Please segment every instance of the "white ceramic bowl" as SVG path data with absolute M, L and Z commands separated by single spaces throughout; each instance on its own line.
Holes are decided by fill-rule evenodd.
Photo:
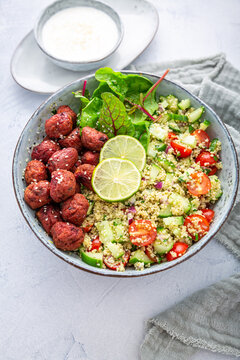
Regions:
M 40 48 L 51 61 L 57 65 L 69 70 L 78 71 L 82 71 L 95 69 L 103 66 L 113 55 L 119 46 L 122 40 L 123 36 L 123 26 L 120 18 L 118 14 L 109 6 L 98 1 L 92 0 L 59 0 L 46 7 L 40 15 L 37 20 L 34 29 L 34 33 L 35 39 L 37 43 Z M 67 8 L 77 7 L 81 7 L 81 6 L 94 8 L 106 13 L 115 23 L 117 27 L 118 33 L 118 39 L 114 46 L 107 55 L 101 58 L 96 58 L 95 60 L 87 61 L 69 61 L 65 60 L 55 57 L 46 50 L 43 43 L 42 38 L 42 30 L 47 20 L 58 12 Z
M 101 269 L 90 266 L 83 262 L 80 257 L 73 253 L 64 252 L 56 248 L 52 242 L 50 237 L 46 234 L 41 226 L 36 220 L 34 211 L 30 209 L 23 199 L 25 187 L 25 183 L 22 180 L 23 173 L 26 165 L 26 158 L 29 162 L 30 155 L 27 149 L 31 144 L 38 143 L 45 137 L 44 126 L 45 120 L 52 116 L 51 112 L 53 108 L 65 104 L 69 105 L 78 113 L 79 105 L 79 101 L 71 93 L 82 88 L 84 80 L 87 80 L 87 89 L 92 93 L 99 83 L 95 80 L 94 74 L 65 86 L 50 97 L 36 110 L 26 125 L 21 134 L 16 147 L 13 160 L 13 181 L 16 197 L 20 208 L 27 222 L 35 234 L 48 249 L 70 264 L 87 271 L 101 275 L 121 277 L 134 277 L 153 274 L 170 268 L 186 260 L 205 246 L 221 227 L 228 217 L 234 203 L 237 192 L 238 184 L 238 162 L 235 148 L 230 135 L 224 124 L 212 109 L 198 98 L 180 86 L 171 81 L 164 79 L 157 89 L 157 95 L 164 95 L 172 94 L 176 96 L 180 99 L 190 98 L 191 102 L 194 107 L 204 106 L 206 119 L 211 120 L 211 125 L 208 132 L 211 138 L 219 138 L 222 143 L 221 157 L 223 162 L 223 168 L 219 173 L 219 177 L 221 181 L 223 190 L 223 195 L 214 206 L 215 214 L 214 220 L 210 227 L 210 231 L 201 239 L 196 243 L 193 244 L 183 256 L 173 261 L 154 265 L 141 271 L 137 271 L 132 268 L 127 268 L 125 272 L 120 273 L 107 269 Z M 158 76 L 141 72 L 142 75 L 148 78 L 154 83 L 160 78 Z M 141 73 L 123 71 L 123 73 Z

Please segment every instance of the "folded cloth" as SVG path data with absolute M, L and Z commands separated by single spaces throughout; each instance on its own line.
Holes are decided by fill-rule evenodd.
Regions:
M 140 353 L 142 360 L 189 360 L 198 347 L 229 355 L 240 356 L 240 273 L 229 278 L 198 292 L 187 298 L 182 302 L 170 309 L 149 320 L 147 332 Z M 153 64 L 137 66 L 131 65 L 131 69 L 160 74 L 167 68 L 171 69 L 168 78 L 182 85 L 210 105 L 227 125 L 235 144 L 239 157 L 240 151 L 240 97 L 238 93 L 240 88 L 240 72 L 227 62 L 224 54 L 220 54 L 207 58 L 194 60 L 184 60 L 158 64 Z M 216 236 L 219 241 L 240 258 L 240 224 L 239 220 L 240 204 L 239 192 L 235 206 L 227 222 Z

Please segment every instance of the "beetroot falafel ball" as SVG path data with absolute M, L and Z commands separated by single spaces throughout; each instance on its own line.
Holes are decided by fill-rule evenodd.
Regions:
M 59 143 L 63 148 L 67 148 L 69 147 L 74 148 L 79 152 L 80 152 L 82 148 L 82 144 L 79 129 L 77 128 L 75 128 L 69 135 L 62 139 L 59 139 Z
M 96 166 L 99 162 L 99 158 L 100 154 L 97 152 L 87 151 L 82 155 L 81 160 L 82 164 L 90 164 Z
M 60 150 L 60 146 L 55 142 L 53 140 L 45 138 L 39 145 L 38 145 L 34 147 L 32 152 L 31 157 L 34 160 L 38 160 L 44 162 L 42 163 L 47 163 L 49 158 L 57 151 Z
M 77 114 L 67 105 L 61 105 L 63 106 L 59 106 L 57 110 L 57 114 L 65 112 L 69 114 L 72 118 L 72 119 L 74 126 L 75 126 L 77 118 Z
M 58 207 L 51 204 L 47 204 L 42 207 L 36 212 L 36 216 L 46 232 L 49 234 L 53 225 L 57 222 L 62 221 L 62 216 L 61 218 L 60 210 Z
M 32 183 L 26 187 L 28 188 L 25 189 L 24 198 L 25 202 L 33 209 L 36 209 L 41 207 L 51 202 L 50 193 L 50 184 L 48 181 L 44 180 L 36 183 Z
M 103 146 L 108 139 L 108 137 L 107 135 L 92 128 L 87 126 L 88 127 L 83 127 L 81 137 L 82 145 L 86 148 L 93 151 L 100 151 Z
M 69 171 L 65 170 L 59 170 L 52 172 L 51 176 L 50 189 L 50 195 L 53 200 L 58 203 L 63 201 L 75 194 L 76 188 L 76 181 L 73 173 Z
M 64 222 L 58 222 L 53 225 L 53 226 L 51 230 L 52 238 L 53 236 L 53 241 L 56 247 L 64 251 L 73 251 L 78 249 L 82 243 L 84 239 L 84 234 L 81 228 L 75 226 L 75 225 Z
M 52 139 L 58 139 L 69 134 L 72 130 L 73 126 L 72 116 L 67 113 L 59 113 L 61 114 L 56 114 L 54 115 L 45 122 L 45 131 L 48 137 Z
M 37 182 L 43 180 L 47 180 L 48 176 L 46 166 L 40 161 L 36 160 L 32 160 L 28 162 L 28 163 L 25 170 L 25 179 L 27 184 L 29 184 L 33 182 Z
M 62 216 L 65 221 L 70 222 L 78 226 L 80 226 L 86 217 L 89 206 L 89 203 L 85 196 L 81 194 L 75 194 L 75 195 L 68 199 L 64 202 L 61 204 Z
M 70 171 L 74 166 L 78 159 L 78 153 L 76 149 L 72 148 L 68 147 L 70 148 L 65 148 L 54 153 L 48 161 L 47 165 L 48 169 L 51 173 L 54 171 L 61 169 L 68 170 Z
M 91 183 L 92 175 L 95 168 L 95 166 L 88 164 L 81 164 L 76 170 L 74 174 L 77 181 L 81 183 L 90 190 L 93 191 L 93 189 Z

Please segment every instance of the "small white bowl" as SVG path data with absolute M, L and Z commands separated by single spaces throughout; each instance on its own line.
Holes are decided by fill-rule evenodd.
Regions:
M 92 0 L 59 0 L 46 7 L 43 11 L 38 18 L 34 28 L 34 33 L 36 41 L 41 50 L 45 53 L 51 61 L 63 68 L 75 71 L 80 71 L 91 70 L 103 66 L 115 52 L 119 46 L 122 40 L 123 36 L 123 26 L 120 18 L 118 14 L 109 6 L 98 1 Z M 108 54 L 101 58 L 97 58 L 93 60 L 89 61 L 71 61 L 65 60 L 55 57 L 47 51 L 43 44 L 42 37 L 42 30 L 46 22 L 54 15 L 60 11 L 64 9 L 81 6 L 94 8 L 103 12 L 107 14 L 113 20 L 117 27 L 118 33 L 118 39 L 114 47 L 110 50 Z

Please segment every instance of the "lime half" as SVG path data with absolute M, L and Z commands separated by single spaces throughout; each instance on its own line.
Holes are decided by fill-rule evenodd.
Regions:
M 98 164 L 93 173 L 92 180 L 92 185 L 94 190 L 100 198 L 109 202 L 120 201 L 127 199 L 130 197 L 139 189 L 141 181 L 141 176 L 140 172 L 134 164 L 130 161 L 117 158 L 111 158 L 102 161 Z
M 112 138 L 106 142 L 101 151 L 100 156 L 100 161 L 110 158 L 115 158 L 126 159 L 132 161 L 141 172 L 145 166 L 146 158 L 146 153 L 144 148 L 140 142 L 136 139 L 130 136 L 124 135 L 119 135 Z

